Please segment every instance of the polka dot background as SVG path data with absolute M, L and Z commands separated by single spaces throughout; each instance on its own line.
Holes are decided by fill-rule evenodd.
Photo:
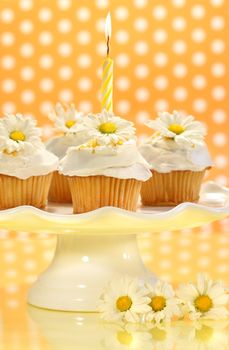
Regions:
M 223 185 L 229 185 L 229 171 L 228 160 L 229 150 L 228 105 L 227 90 L 229 78 L 227 68 L 228 55 L 226 19 L 227 2 L 222 0 L 196 1 L 174 0 L 165 1 L 161 0 L 87 0 L 81 1 L 65 0 L 39 1 L 25 0 L 11 1 L 0 1 L 1 40 L 0 45 L 0 67 L 1 113 L 20 112 L 35 116 L 43 129 L 44 139 L 53 136 L 53 128 L 46 115 L 57 101 L 69 102 L 73 100 L 77 108 L 86 112 L 100 110 L 100 102 L 101 66 L 106 53 L 106 45 L 104 35 L 104 19 L 110 9 L 112 17 L 111 55 L 115 62 L 114 79 L 114 109 L 116 113 L 135 122 L 138 130 L 139 139 L 143 140 L 150 132 L 143 124 L 151 117 L 155 117 L 158 110 L 180 110 L 185 114 L 192 114 L 205 123 L 208 129 L 207 140 L 215 165 L 206 178 L 213 179 Z M 179 232 L 167 232 L 153 236 L 149 233 L 143 233 L 139 240 L 143 258 L 150 268 L 156 272 L 158 276 L 175 283 L 192 279 L 198 271 L 207 271 L 215 278 L 220 278 L 229 283 L 229 256 L 228 219 L 218 223 L 193 230 L 186 230 Z M 19 233 L 0 231 L 0 286 L 5 286 L 5 302 L 7 307 L 19 308 L 17 295 L 20 291 L 20 284 L 31 284 L 40 272 L 46 268 L 51 261 L 55 247 L 55 236 L 37 236 L 24 232 Z

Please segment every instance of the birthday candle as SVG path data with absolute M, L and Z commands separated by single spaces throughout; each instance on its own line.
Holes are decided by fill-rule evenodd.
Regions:
M 113 61 L 110 57 L 109 55 L 110 49 L 111 27 L 111 20 L 110 13 L 108 13 L 105 24 L 105 33 L 107 44 L 107 56 L 103 64 L 102 85 L 101 90 L 102 94 L 102 98 L 101 105 L 102 109 L 105 109 L 110 112 L 113 112 Z

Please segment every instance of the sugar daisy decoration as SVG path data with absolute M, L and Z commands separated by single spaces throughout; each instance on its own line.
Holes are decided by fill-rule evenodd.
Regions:
M 204 137 L 206 134 L 206 130 L 203 124 L 199 121 L 195 121 L 193 116 L 188 116 L 184 117 L 178 111 L 173 111 L 173 113 L 171 114 L 167 112 L 160 112 L 158 116 L 155 120 L 150 120 L 145 124 L 157 132 L 152 136 L 152 143 L 156 142 L 160 139 L 173 140 L 179 146 L 185 147 L 190 147 L 199 146 L 203 145 Z
M 109 321 L 124 321 L 136 323 L 140 322 L 142 315 L 150 311 L 150 299 L 147 295 L 147 289 L 142 286 L 139 286 L 139 280 L 125 276 L 112 280 L 104 290 L 100 298 L 99 306 L 99 310 L 103 319 Z
M 221 282 L 216 281 L 212 281 L 206 274 L 198 274 L 196 283 L 181 284 L 177 291 L 177 295 L 180 299 L 182 304 L 183 313 L 189 315 L 190 320 L 207 319 L 224 319 L 228 317 L 229 313 L 226 307 L 229 301 L 229 297 L 226 291 Z
M 40 137 L 41 133 L 39 129 L 36 126 L 36 122 L 33 118 L 19 114 L 13 115 L 7 115 L 2 119 L 0 121 L 0 149 L 3 153 L 8 154 L 14 154 L 20 151 L 30 150 L 34 147 L 42 148 L 42 145 Z
M 77 111 L 75 108 L 74 104 L 65 104 L 57 103 L 54 109 L 49 115 L 49 119 L 53 121 L 54 121 L 56 129 L 60 131 L 67 135 L 75 133 L 81 131 L 82 127 L 82 124 L 84 117 L 82 113 Z

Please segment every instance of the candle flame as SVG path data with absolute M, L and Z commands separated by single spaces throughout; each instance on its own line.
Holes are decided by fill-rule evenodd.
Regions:
M 105 25 L 105 34 L 107 40 L 109 38 L 107 37 L 111 38 L 111 17 L 110 12 L 109 12 L 106 18 Z

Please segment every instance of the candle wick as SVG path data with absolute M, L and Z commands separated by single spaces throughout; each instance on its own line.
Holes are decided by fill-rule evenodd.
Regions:
M 108 34 L 107 41 L 107 58 L 109 56 L 110 48 L 110 38 Z

